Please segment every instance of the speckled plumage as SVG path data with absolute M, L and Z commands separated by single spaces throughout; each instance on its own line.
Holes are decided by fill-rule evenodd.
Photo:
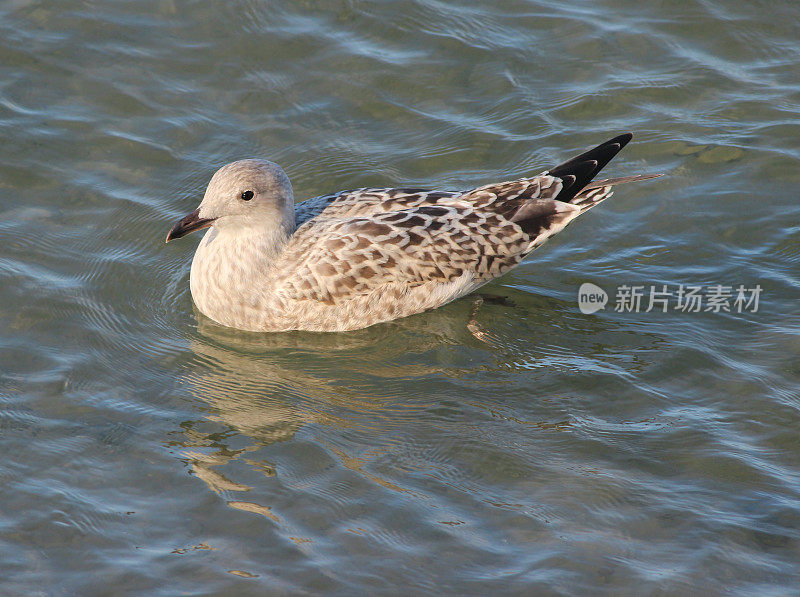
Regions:
M 337 331 L 357 329 L 438 307 L 470 292 L 518 265 L 522 259 L 578 216 L 611 195 L 611 185 L 652 177 L 639 176 L 588 182 L 630 139 L 622 135 L 540 176 L 483 186 L 469 191 L 433 191 L 418 189 L 364 188 L 313 198 L 293 206 L 291 187 L 281 169 L 268 161 L 249 160 L 226 165 L 213 177 L 200 208 L 193 215 L 200 225 L 181 220 L 167 238 L 177 237 L 199 227 L 212 225 L 197 248 L 191 270 L 191 293 L 200 311 L 223 325 L 254 331 L 316 330 Z M 240 199 L 252 189 L 253 201 Z

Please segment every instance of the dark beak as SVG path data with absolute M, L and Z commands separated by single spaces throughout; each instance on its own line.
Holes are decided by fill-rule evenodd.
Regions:
M 180 238 L 194 231 L 206 228 L 213 224 L 214 219 L 204 219 L 199 217 L 199 208 L 177 222 L 167 234 L 165 242 L 167 243 L 172 240 Z

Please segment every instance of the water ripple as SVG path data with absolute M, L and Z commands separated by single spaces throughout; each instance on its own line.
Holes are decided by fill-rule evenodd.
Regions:
M 796 297 L 800 103 L 796 7 L 708 1 L 627 6 L 519 0 L 481 3 L 421 0 L 192 4 L 189 8 L 170 1 L 86 6 L 69 1 L 61 6 L 12 2 L 0 8 L 0 132 L 0 392 L 5 514 L 0 517 L 4 593 L 24 594 L 43 585 L 78 595 L 117 585 L 135 592 L 240 593 L 245 582 L 259 592 L 354 594 L 400 589 L 417 593 L 492 594 L 671 592 L 791 592 L 795 586 L 800 503 Z M 430 313 L 348 334 L 253 334 L 223 329 L 193 311 L 187 268 L 195 239 L 163 245 L 170 223 L 196 206 L 214 169 L 233 159 L 262 155 L 287 167 L 298 199 L 355 186 L 401 184 L 463 188 L 545 169 L 613 133 L 631 129 L 638 135 L 609 173 L 668 172 L 656 183 L 625 188 L 486 291 L 496 297 L 476 309 L 470 297 Z M 585 280 L 611 291 L 621 284 L 761 284 L 764 298 L 758 313 L 579 313 L 574 294 Z

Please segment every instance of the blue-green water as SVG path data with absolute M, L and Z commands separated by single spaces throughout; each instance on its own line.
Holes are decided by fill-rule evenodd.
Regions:
M 561 594 L 792 595 L 800 582 L 800 322 L 797 305 L 800 258 L 800 5 L 789 2 L 448 2 L 437 0 L 374 2 L 84 2 L 0 3 L 0 591 L 4 594 Z M 607 169 L 609 176 L 666 171 L 664 179 L 625 187 L 485 291 L 508 300 L 475 306 L 470 298 L 412 318 L 345 334 L 243 334 L 220 328 L 193 313 L 187 267 L 197 239 L 162 244 L 172 220 L 194 209 L 213 170 L 234 158 L 265 157 L 284 166 L 300 199 L 365 184 L 460 188 L 535 173 L 627 129 L 637 137 Z M 680 285 L 761 287 L 759 310 L 616 312 L 614 291 L 624 284 L 676 288 Z M 584 281 L 611 293 L 606 310 L 583 315 L 575 299 Z

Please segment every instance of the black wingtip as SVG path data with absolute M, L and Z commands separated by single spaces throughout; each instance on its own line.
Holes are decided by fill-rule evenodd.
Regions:
M 631 141 L 633 137 L 633 132 L 627 132 L 616 137 L 608 142 L 619 143 L 623 147 Z
M 565 184 L 562 190 L 556 198 L 561 201 L 567 202 L 574 198 L 621 150 L 633 139 L 633 134 L 629 132 L 617 136 L 580 155 L 573 158 L 549 171 L 549 174 L 563 180 L 567 177 L 574 177 L 572 184 Z

